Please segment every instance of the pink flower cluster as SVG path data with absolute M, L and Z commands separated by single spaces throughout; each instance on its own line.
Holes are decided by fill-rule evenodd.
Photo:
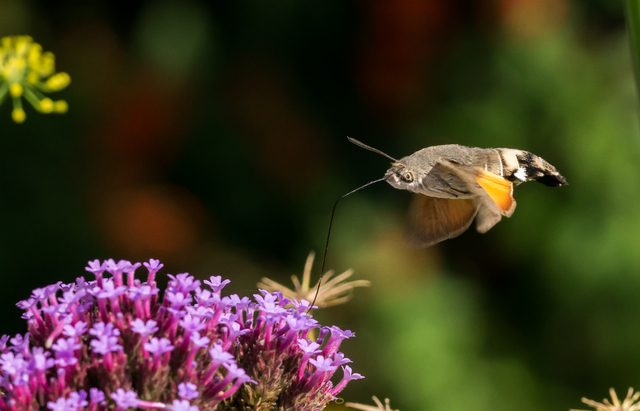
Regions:
M 320 327 L 307 311 L 308 302 L 289 301 L 280 294 L 263 291 L 252 300 L 237 295 L 221 296 L 221 289 L 230 282 L 214 276 L 202 283 L 186 273 L 172 275 L 161 299 L 154 275 L 163 267 L 156 259 L 145 263 L 148 274 L 146 283 L 136 279 L 135 272 L 142 264 L 111 260 L 90 262 L 86 270 L 95 275 L 95 280 L 88 281 L 81 277 L 71 284 L 59 283 L 35 290 L 30 298 L 17 304 L 24 310 L 29 330 L 26 336 L 0 337 L 0 411 L 28 411 L 48 408 L 52 411 L 100 411 L 136 408 L 182 411 L 248 409 L 320 410 L 340 392 L 350 380 L 363 378 L 346 365 L 350 361 L 338 350 L 342 340 L 354 335 L 337 327 Z M 329 380 L 341 365 L 345 376 L 335 385 Z M 318 328 L 319 337 L 311 339 L 311 330 Z

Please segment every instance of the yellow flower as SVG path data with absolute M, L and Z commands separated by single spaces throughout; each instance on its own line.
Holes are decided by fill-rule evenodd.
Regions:
M 372 396 L 373 399 L 377 405 L 377 407 L 362 404 L 354 403 L 346 403 L 345 406 L 348 407 L 365 411 L 400 411 L 398 410 L 392 410 L 390 407 L 390 402 L 388 398 L 385 398 L 385 404 L 384 406 L 376 396 Z
M 334 274 L 332 269 L 324 275 L 315 305 L 321 308 L 337 305 L 347 302 L 352 296 L 354 287 L 367 287 L 371 285 L 370 281 L 362 280 L 343 282 L 348 278 L 353 275 L 353 270 L 348 270 L 332 279 L 331 278 Z M 312 251 L 308 257 L 305 266 L 301 284 L 297 276 L 292 276 L 292 281 L 295 287 L 295 291 L 265 277 L 257 286 L 270 292 L 279 291 L 286 297 L 300 301 L 305 300 L 309 302 L 313 301 L 317 288 L 317 284 L 310 288 L 310 283 L 311 269 L 315 255 Z
M 640 403 L 636 402 L 640 396 L 640 392 L 633 393 L 633 388 L 629 388 L 627 396 L 621 404 L 613 388 L 610 388 L 611 402 L 607 399 L 604 399 L 602 404 L 586 398 L 582 398 L 582 402 L 596 409 L 596 411 L 636 411 L 640 410 Z M 570 410 L 573 411 L 582 411 L 580 410 Z
M 71 82 L 68 73 L 55 73 L 55 56 L 50 52 L 42 52 L 42 47 L 33 41 L 30 36 L 9 36 L 0 39 L 0 104 L 9 94 L 13 101 L 12 119 L 17 123 L 22 123 L 26 117 L 22 104 L 22 96 L 37 110 L 43 113 L 65 113 L 68 108 L 66 101 L 62 100 L 54 101 L 47 97 L 43 93 L 55 92 L 63 89 Z

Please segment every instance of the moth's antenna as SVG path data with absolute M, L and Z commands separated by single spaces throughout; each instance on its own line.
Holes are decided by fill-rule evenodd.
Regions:
M 321 267 L 320 274 L 320 278 L 318 283 L 318 287 L 312 303 L 311 303 L 310 307 L 314 305 L 319 293 L 323 278 L 324 274 L 324 270 L 328 248 L 332 223 L 336 208 L 339 201 L 349 195 L 354 193 L 359 190 L 378 182 L 384 181 L 388 178 L 386 176 L 379 179 L 367 183 L 362 186 L 355 189 L 340 197 L 335 203 L 333 207 L 330 219 L 325 247 Z M 349 139 L 354 141 L 360 144 L 365 148 L 369 147 L 361 143 L 349 138 Z M 311 308 L 307 311 L 307 312 L 311 310 Z
M 397 162 L 397 160 L 383 152 L 379 150 L 369 146 L 353 138 L 349 137 L 346 138 L 352 143 L 360 147 L 384 156 L 390 159 L 395 162 Z

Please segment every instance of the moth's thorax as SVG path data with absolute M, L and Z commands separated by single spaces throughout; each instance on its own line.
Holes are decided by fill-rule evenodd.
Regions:
M 484 149 L 472 148 L 455 144 L 449 144 L 429 147 L 422 149 L 410 155 L 399 160 L 399 162 L 410 168 L 424 168 L 430 170 L 438 161 L 445 160 L 460 164 L 470 165 L 477 156 L 477 151 L 484 151 Z
M 426 165 L 430 169 L 438 162 L 443 160 L 462 165 L 479 167 L 496 174 L 500 174 L 500 167 L 502 162 L 498 150 L 490 148 L 482 148 L 470 147 L 454 144 L 433 146 L 418 151 L 411 155 L 400 160 L 410 166 Z
M 396 188 L 429 195 L 435 195 L 429 191 L 429 184 L 425 184 L 423 180 L 429 173 L 435 164 L 443 160 L 457 164 L 464 165 L 472 165 L 484 168 L 486 170 L 494 172 L 500 167 L 488 166 L 490 155 L 498 156 L 494 149 L 486 149 L 474 148 L 453 144 L 436 146 L 428 147 L 418 151 L 409 156 L 402 158 L 389 169 L 386 174 L 388 183 Z

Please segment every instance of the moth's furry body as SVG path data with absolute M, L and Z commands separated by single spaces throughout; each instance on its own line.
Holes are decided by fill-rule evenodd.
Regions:
M 548 186 L 556 187 L 568 184 L 563 176 L 550 164 L 541 158 L 526 151 L 505 148 L 489 149 L 467 147 L 456 144 L 427 147 L 399 160 L 394 159 L 380 151 L 350 138 L 354 144 L 386 156 L 394 161 L 385 175 L 385 180 L 393 187 L 419 194 L 412 203 L 410 215 L 409 240 L 417 246 L 429 246 L 446 239 L 456 237 L 466 230 L 475 218 L 478 232 L 485 233 L 505 216 L 511 216 L 517 204 L 512 196 L 513 187 L 525 181 L 535 180 Z
M 500 176 L 516 185 L 526 181 L 536 180 L 548 186 L 556 187 L 567 184 L 566 180 L 557 171 L 554 167 L 543 159 L 526 151 L 505 148 L 487 149 L 470 147 L 454 144 L 427 147 L 397 161 L 386 173 L 388 183 L 397 188 L 433 197 L 444 198 L 469 198 L 474 196 L 468 193 L 451 190 L 452 187 L 441 187 L 440 180 L 441 176 L 436 173 L 429 174 L 435 165 L 442 162 L 449 162 L 455 165 L 476 167 L 493 174 Z M 412 174 L 409 178 L 408 173 Z

